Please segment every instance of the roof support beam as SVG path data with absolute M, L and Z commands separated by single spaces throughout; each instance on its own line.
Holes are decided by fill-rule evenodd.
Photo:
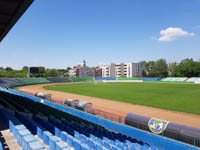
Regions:
M 5 21 L 7 17 L 8 22 L 0 22 L 0 29 L 1 27 L 0 36 L 0 43 L 2 40 L 7 34 L 10 30 L 15 24 L 28 8 L 32 3 L 35 0 L 0 0 L 0 17 L 5 17 Z M 7 11 L 6 14 L 4 8 L 8 8 L 12 8 L 16 11 L 10 11 L 10 13 L 9 13 L 9 9 L 8 9 L 8 13 Z M 2 6 L 2 10 L 1 8 Z M 2 11 L 3 9 L 4 11 Z

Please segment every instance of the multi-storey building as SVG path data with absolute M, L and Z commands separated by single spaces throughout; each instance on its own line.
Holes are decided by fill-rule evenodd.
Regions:
M 69 73 L 68 73 L 70 77 L 94 77 L 95 75 L 95 69 L 93 69 L 87 66 L 80 66 L 69 70 Z
M 73 68 L 71 69 L 70 69 L 68 73 L 69 77 L 76 77 L 77 75 L 77 68 Z
M 95 69 L 91 68 L 87 66 L 80 66 L 82 67 L 78 67 L 77 70 L 77 77 L 94 77 L 95 75 Z
M 95 77 L 102 77 L 102 68 L 95 68 Z
M 119 63 L 117 64 L 107 64 L 102 67 L 102 77 L 118 77 L 116 78 L 121 77 L 137 77 L 142 76 L 142 64 L 138 63 Z
M 116 70 L 115 64 L 111 63 L 112 64 L 107 64 L 103 65 L 102 70 L 102 77 L 116 77 L 116 73 L 115 68 Z

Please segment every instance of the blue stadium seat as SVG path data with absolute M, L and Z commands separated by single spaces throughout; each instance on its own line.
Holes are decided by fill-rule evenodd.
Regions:
M 66 132 L 65 131 L 61 131 L 60 133 L 60 137 L 62 141 L 66 141 Z
M 105 141 L 103 142 L 103 146 L 109 150 L 111 150 L 111 145 Z
M 79 132 L 75 130 L 74 133 L 74 137 L 78 139 L 79 139 L 80 134 L 79 133 Z
M 56 127 L 54 128 L 55 132 L 55 135 L 58 137 L 60 137 L 60 130 Z
M 71 135 L 67 134 L 69 135 L 66 135 L 66 142 L 67 142 L 69 146 L 73 147 L 74 146 L 73 139 L 74 139 Z
M 28 143 L 33 142 L 38 140 L 31 134 L 32 135 L 27 135 L 22 138 L 22 146 L 24 150 L 27 150 L 28 148 Z
M 40 139 L 44 138 L 43 137 L 43 130 L 39 127 L 37 127 L 37 134 Z
M 18 130 L 17 133 L 17 140 L 19 145 L 22 146 L 22 140 L 24 136 L 31 135 L 31 132 L 29 130 L 25 129 L 23 130 Z
M 79 140 L 75 139 L 74 139 L 73 143 L 74 141 L 74 150 L 81 150 L 81 144 Z
M 87 137 L 81 134 L 80 135 L 80 139 L 81 143 L 87 144 L 88 142 L 88 141 Z
M 50 150 L 55 150 L 56 148 L 56 142 L 60 141 L 58 139 L 58 137 L 54 136 L 50 136 L 49 139 L 49 146 Z
M 0 143 L 0 150 L 3 150 L 3 146 L 1 142 Z
M 81 150 L 92 150 L 85 144 L 81 144 Z
M 96 144 L 96 149 L 94 150 L 103 150 L 102 146 L 100 144 Z
M 63 143 L 65 142 L 56 142 L 56 150 L 64 150 L 62 149 L 67 148 L 66 144 Z
M 52 135 L 53 136 L 49 131 L 43 131 L 43 140 L 46 145 L 49 145 L 49 139 Z
M 33 142 L 29 142 L 28 145 L 28 150 L 39 150 L 44 149 L 44 148 L 41 143 L 37 142 L 39 141 L 35 141 Z
M 95 143 L 90 139 L 88 139 L 88 147 L 91 149 L 95 149 Z

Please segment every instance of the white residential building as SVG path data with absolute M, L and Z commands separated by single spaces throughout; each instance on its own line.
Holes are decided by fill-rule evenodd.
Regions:
M 142 64 L 138 63 L 119 63 L 117 64 L 107 64 L 102 67 L 102 77 L 118 77 L 116 78 L 121 77 L 137 77 L 142 76 Z
M 76 77 L 77 75 L 77 68 L 73 68 L 71 69 L 70 69 L 68 73 L 69 77 Z
M 127 66 L 127 76 L 125 77 L 141 77 L 142 76 L 142 72 L 143 68 L 141 63 L 128 63 L 126 64 Z
M 119 77 L 126 77 L 127 75 L 127 64 L 121 63 L 117 64 L 116 65 L 116 75 L 117 79 Z
M 116 76 L 115 72 L 116 74 L 115 69 L 115 64 L 111 63 L 112 64 L 107 64 L 103 65 L 102 70 L 102 77 L 116 77 Z

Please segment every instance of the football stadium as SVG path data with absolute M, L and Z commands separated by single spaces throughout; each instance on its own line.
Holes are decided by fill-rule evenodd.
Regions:
M 34 77 L 4 77 L 0 78 L 0 150 L 200 150 L 200 77 L 59 77 L 46 77 L 36 76 Z M 34 2 L 34 0 L 0 0 L 0 41 L 2 41 L 17 22 L 26 11 Z M 29 69 L 29 76 L 38 72 L 39 67 L 33 67 Z

